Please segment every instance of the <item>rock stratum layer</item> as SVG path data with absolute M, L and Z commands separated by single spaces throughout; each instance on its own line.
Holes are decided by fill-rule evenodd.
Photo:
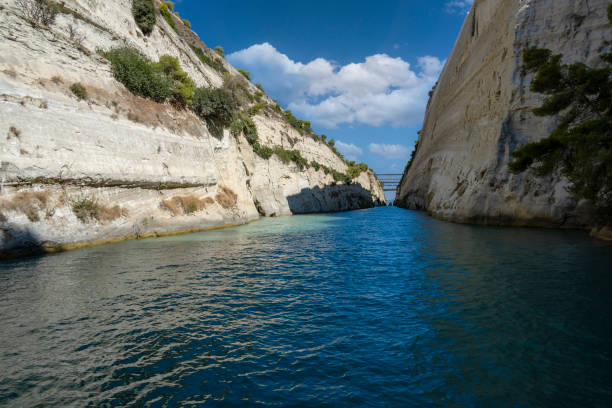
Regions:
M 205 123 L 190 111 L 134 96 L 113 78 L 110 64 L 98 52 L 125 45 L 135 48 L 154 61 L 167 54 L 177 57 L 182 69 L 201 87 L 220 87 L 223 83 L 223 75 L 200 60 L 189 45 L 196 45 L 210 57 L 218 57 L 175 17 L 178 30 L 173 30 L 159 14 L 152 33 L 146 37 L 135 24 L 129 0 L 85 1 L 64 1 L 64 10 L 49 28 L 35 27 L 25 19 L 13 0 L 0 0 L 0 230 L 0 255 L 35 250 L 52 251 L 131 238 L 170 234 L 245 223 L 266 216 L 359 209 L 384 203 L 384 193 L 372 171 L 363 172 L 349 184 L 334 182 L 332 175 L 312 167 L 302 168 L 293 162 L 287 163 L 275 155 L 266 160 L 258 156 L 242 134 L 233 136 L 226 128 L 221 136 L 213 136 Z M 261 145 L 298 150 L 303 157 L 341 173 L 347 172 L 347 164 L 325 144 L 299 132 L 272 109 L 264 109 L 254 117 Z M 84 84 L 88 94 L 87 100 L 78 100 L 69 89 L 74 82 Z M 238 71 L 225 62 L 221 61 L 230 74 L 239 75 Z M 248 83 L 249 91 L 256 92 L 257 88 Z M 265 95 L 264 102 L 273 102 Z
M 565 63 L 581 61 L 591 66 L 600 66 L 600 54 L 610 51 L 610 30 L 606 12 L 609 0 L 476 0 L 464 23 L 456 43 L 430 99 L 417 150 L 411 165 L 405 172 L 398 191 L 396 204 L 405 208 L 425 210 L 435 217 L 451 221 L 499 225 L 589 228 L 588 203 L 576 202 L 567 191 L 568 182 L 558 174 L 546 177 L 536 177 L 531 171 L 513 175 L 509 170 L 510 154 L 519 146 L 546 138 L 558 122 L 558 117 L 537 117 L 530 110 L 542 104 L 543 96 L 529 91 L 529 85 L 533 76 L 522 71 L 522 54 L 525 49 L 534 46 L 551 49 L 554 54 L 562 54 Z

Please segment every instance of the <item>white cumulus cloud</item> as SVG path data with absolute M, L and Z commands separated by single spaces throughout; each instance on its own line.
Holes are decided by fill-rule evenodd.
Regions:
M 407 147 L 402 145 L 394 144 L 385 144 L 369 143 L 368 149 L 371 153 L 382 156 L 389 160 L 402 159 L 406 159 L 409 157 L 411 150 Z
M 359 147 L 353 144 L 349 143 L 345 143 L 339 140 L 335 141 L 335 145 L 340 152 L 344 155 L 347 160 L 357 160 L 357 158 L 363 154 L 363 150 Z
M 326 128 L 334 128 L 343 123 L 366 124 L 376 126 L 390 124 L 394 126 L 409 125 L 417 126 L 421 123 L 428 98 L 428 92 L 436 81 L 443 66 L 443 61 L 431 56 L 419 57 L 416 71 L 408 62 L 400 58 L 394 58 L 384 54 L 378 54 L 367 57 L 365 61 L 339 66 L 322 58 L 318 58 L 305 64 L 291 60 L 287 55 L 281 53 L 268 43 L 254 45 L 248 48 L 228 55 L 227 60 L 234 65 L 249 70 L 254 80 L 262 83 L 270 95 L 288 103 L 288 107 L 298 115 Z
M 445 5 L 445 11 L 451 13 L 458 13 L 460 14 L 469 12 L 470 9 L 473 3 L 473 0 L 449 0 Z

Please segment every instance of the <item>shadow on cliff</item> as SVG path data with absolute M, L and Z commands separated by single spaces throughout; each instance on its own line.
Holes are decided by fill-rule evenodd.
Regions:
M 4 225 L 0 227 L 0 260 L 4 259 L 30 255 L 38 255 L 48 253 L 44 245 L 44 244 L 36 234 L 30 228 L 11 225 Z
M 370 191 L 364 188 L 359 184 L 355 184 L 343 185 L 331 185 L 322 187 L 304 188 L 298 193 L 287 197 L 289 207 L 291 212 L 295 214 L 300 214 L 324 212 L 337 212 L 371 208 L 376 206 L 385 205 L 379 199 L 374 197 Z

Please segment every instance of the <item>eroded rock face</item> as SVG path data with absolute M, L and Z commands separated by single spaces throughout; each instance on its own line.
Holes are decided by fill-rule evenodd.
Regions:
M 133 46 L 154 61 L 166 53 L 178 58 L 182 69 L 200 86 L 221 86 L 224 80 L 219 72 L 200 61 L 188 45 L 196 45 L 210 55 L 215 55 L 191 32 L 180 26 L 181 38 L 161 17 L 150 36 L 144 36 L 133 21 L 130 0 L 82 1 L 65 1 L 65 5 L 79 15 L 59 14 L 52 28 L 36 28 L 24 20 L 13 0 L 0 0 L 0 197 L 0 254 L 30 246 L 52 250 L 131 237 L 159 235 L 248 222 L 262 215 L 283 215 L 295 213 L 357 209 L 384 203 L 384 193 L 371 172 L 361 174 L 353 185 L 335 184 L 331 176 L 312 168 L 302 169 L 293 163 L 285 164 L 276 155 L 266 161 L 255 154 L 243 135 L 235 136 L 226 130 L 223 135 L 213 136 L 203 121 L 189 111 L 134 96 L 112 77 L 109 63 L 95 51 L 126 45 Z M 346 172 L 346 164 L 325 145 L 299 133 L 272 110 L 265 109 L 254 118 L 261 144 L 299 150 L 305 158 L 341 172 Z M 88 94 L 87 100 L 79 101 L 69 88 L 76 82 L 84 84 Z M 80 45 L 69 37 L 70 26 L 84 39 Z M 225 68 L 236 75 L 237 71 L 224 61 Z
M 489 224 L 569 227 L 588 227 L 588 210 L 586 203 L 577 203 L 566 191 L 567 181 L 559 175 L 540 178 L 529 172 L 516 175 L 509 173 L 510 153 L 521 145 L 547 137 L 554 128 L 558 117 L 535 117 L 530 110 L 542 104 L 543 96 L 529 91 L 532 76 L 522 73 L 522 51 L 535 45 L 562 54 L 564 63 L 582 61 L 592 66 L 600 65 L 599 54 L 609 51 L 610 31 L 606 11 L 609 1 L 602 0 L 476 0 L 465 22 L 429 103 L 418 150 L 411 167 L 404 175 L 396 204 L 408 208 L 426 210 L 434 216 L 448 220 Z

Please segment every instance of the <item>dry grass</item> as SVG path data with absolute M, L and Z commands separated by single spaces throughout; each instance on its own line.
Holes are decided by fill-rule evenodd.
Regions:
M 112 207 L 108 207 L 103 205 L 99 205 L 96 214 L 96 219 L 100 221 L 105 222 L 112 221 L 121 217 L 127 216 L 128 212 L 125 208 L 116 205 Z
M 23 192 L 17 193 L 11 200 L 0 200 L 0 210 L 9 211 L 13 211 L 25 214 L 30 221 L 35 222 L 40 221 L 39 211 L 40 211 L 46 208 L 49 198 L 48 192 L 30 192 Z
M 81 222 L 86 223 L 92 220 L 96 220 L 103 223 L 112 221 L 128 214 L 127 210 L 117 205 L 111 207 L 98 203 L 96 199 L 92 197 L 93 198 L 82 198 L 72 202 L 72 210 L 75 215 Z
M 111 114 L 113 119 L 123 117 L 131 121 L 139 123 L 153 128 L 162 127 L 179 134 L 184 132 L 193 136 L 198 137 L 202 137 L 203 122 L 192 112 L 188 109 L 178 109 L 170 104 L 164 104 L 155 102 L 132 94 L 127 90 L 120 93 L 113 92 L 92 86 L 88 86 L 88 100 L 101 106 L 111 103 L 110 109 L 115 110 Z
M 214 203 L 214 201 L 211 197 L 200 198 L 193 195 L 186 195 L 182 196 L 175 196 L 169 199 L 163 200 L 160 205 L 163 209 L 170 211 L 174 215 L 190 214 L 204 209 L 209 205 Z
M 220 186 L 220 190 L 215 197 L 215 199 L 223 208 L 227 209 L 231 208 L 235 206 L 237 201 L 237 195 L 230 189 L 224 186 Z

